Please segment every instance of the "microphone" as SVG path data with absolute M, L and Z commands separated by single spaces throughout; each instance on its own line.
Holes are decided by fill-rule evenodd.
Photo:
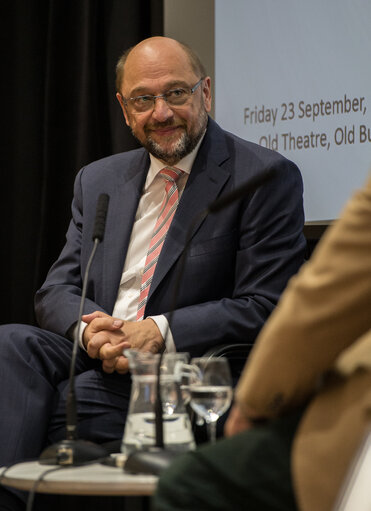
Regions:
M 180 454 L 166 449 L 164 442 L 163 412 L 161 394 L 161 366 L 164 352 L 161 352 L 157 368 L 156 383 L 156 396 L 154 409 L 155 417 L 155 445 L 145 449 L 136 451 L 129 455 L 124 465 L 124 470 L 131 472 L 159 475 L 163 470 L 169 466 L 173 459 Z M 175 283 L 171 306 L 168 318 L 168 323 L 165 334 L 165 340 L 169 330 L 171 330 L 171 325 L 174 312 L 175 311 L 182 278 L 184 272 L 185 262 L 194 229 L 199 223 L 205 219 L 207 215 L 216 213 L 227 207 L 234 202 L 251 193 L 274 177 L 274 173 L 273 169 L 269 169 L 265 172 L 253 177 L 244 184 L 222 197 L 209 204 L 207 208 L 194 217 L 187 232 L 185 246 L 180 261 L 177 277 Z
M 99 243 L 103 241 L 109 201 L 109 196 L 106 194 L 101 194 L 98 199 L 94 226 L 92 238 L 94 243 L 93 248 L 88 261 L 84 275 L 77 326 L 75 328 L 70 368 L 69 379 L 69 386 L 66 401 L 66 439 L 47 447 L 41 454 L 39 461 L 40 464 L 51 465 L 78 465 L 103 458 L 107 456 L 106 450 L 102 447 L 92 442 L 77 439 L 77 409 L 75 389 L 75 370 L 81 324 L 85 299 L 86 295 L 89 271 L 97 248 Z
M 97 238 L 101 242 L 103 241 L 105 229 L 106 219 L 108 209 L 109 201 L 109 197 L 107 194 L 101 193 L 98 199 L 96 213 L 95 221 L 92 239 L 94 242 Z

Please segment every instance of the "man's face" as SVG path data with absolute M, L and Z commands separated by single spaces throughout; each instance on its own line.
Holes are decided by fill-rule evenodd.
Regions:
M 122 98 L 129 98 L 145 95 L 159 95 L 178 88 L 192 88 L 202 77 L 195 74 L 183 49 L 179 47 L 160 42 L 153 47 L 149 45 L 138 50 L 133 50 L 126 61 L 121 92 L 117 97 L 121 105 L 127 125 L 131 128 L 133 134 L 142 145 L 153 155 L 168 165 L 174 165 L 182 158 L 191 152 L 197 144 L 206 128 L 207 120 L 207 115 L 211 107 L 210 78 L 206 77 L 184 105 L 170 107 L 162 97 L 155 100 L 154 108 L 148 111 L 139 113 L 135 111 L 130 103 L 125 104 Z

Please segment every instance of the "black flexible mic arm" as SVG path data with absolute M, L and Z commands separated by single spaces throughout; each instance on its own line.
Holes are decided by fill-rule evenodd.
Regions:
M 92 238 L 94 243 L 84 274 L 78 319 L 77 325 L 75 331 L 70 368 L 69 381 L 69 388 L 66 400 L 66 418 L 67 440 L 75 440 L 77 437 L 76 431 L 77 427 L 77 411 L 75 387 L 75 369 L 83 311 L 84 304 L 86 296 L 89 271 L 99 243 L 103 240 L 107 213 L 109 201 L 109 196 L 106 194 L 101 194 L 98 199 L 95 221 Z

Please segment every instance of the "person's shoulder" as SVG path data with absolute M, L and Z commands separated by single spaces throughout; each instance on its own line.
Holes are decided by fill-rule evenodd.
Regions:
M 241 137 L 223 128 L 214 121 L 212 119 L 209 124 L 212 137 L 220 140 L 224 138 L 228 152 L 236 161 L 243 161 L 262 165 L 265 167 L 273 166 L 271 167 L 290 165 L 296 165 L 278 152 L 264 147 Z
M 277 178 L 291 175 L 295 178 L 301 179 L 301 173 L 296 163 L 290 160 L 280 153 L 276 151 L 266 148 L 258 144 L 242 138 L 228 131 L 224 131 L 226 142 L 231 159 L 236 169 L 244 173 L 247 166 L 252 174 L 269 171 L 273 174 L 277 174 Z
M 142 160 L 144 161 L 148 159 L 148 154 L 146 150 L 142 148 L 132 150 L 128 151 L 107 156 L 89 163 L 84 167 L 84 171 L 99 171 L 116 170 L 120 169 L 122 171 L 134 164 L 139 164 Z
M 236 150 L 248 153 L 250 157 L 259 160 L 264 161 L 265 165 L 269 164 L 270 161 L 272 164 L 276 164 L 280 162 L 284 163 L 290 161 L 284 156 L 278 152 L 265 147 L 258 144 L 242 138 L 234 134 L 229 132 L 225 132 L 228 139 L 228 136 L 234 145 Z

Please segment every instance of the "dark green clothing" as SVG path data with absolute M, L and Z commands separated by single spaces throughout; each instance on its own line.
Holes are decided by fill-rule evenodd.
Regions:
M 153 499 L 154 511 L 244 511 L 297 511 L 294 493 L 292 485 L 290 463 L 292 442 L 302 411 L 280 418 L 232 437 L 220 440 L 216 444 L 203 446 L 194 451 L 181 456 L 172 463 L 171 467 L 161 474 L 157 491 Z

